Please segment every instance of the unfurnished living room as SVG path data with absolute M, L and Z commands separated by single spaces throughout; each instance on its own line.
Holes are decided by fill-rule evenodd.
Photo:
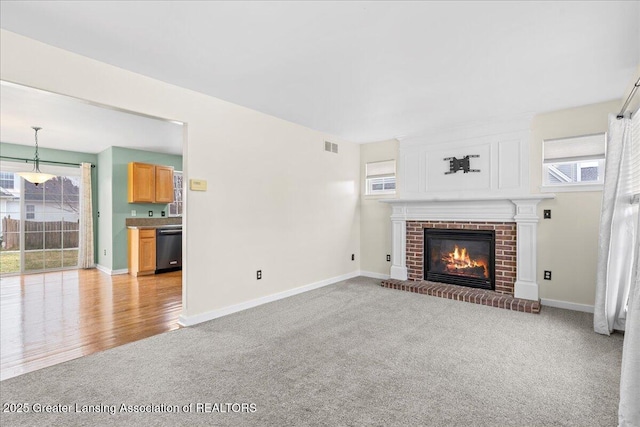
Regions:
M 0 1 L 0 425 L 453 426 L 640 426 L 640 1 L 265 1 Z

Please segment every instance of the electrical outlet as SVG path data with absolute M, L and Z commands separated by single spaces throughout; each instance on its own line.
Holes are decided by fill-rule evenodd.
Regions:
M 98 210 L 97 215 L 98 219 L 100 217 L 100 213 Z
M 545 270 L 544 273 L 544 280 L 551 280 L 552 276 L 552 275 L 551 271 Z
M 351 256 L 351 260 L 354 261 L 355 259 L 355 254 L 352 254 Z
M 149 217 L 153 217 L 153 213 L 154 214 L 152 210 L 150 210 L 149 212 L 148 210 L 148 215 Z
M 549 209 L 545 209 L 543 212 L 543 218 L 546 219 L 551 219 L 551 210 Z
M 262 278 L 262 272 L 261 270 L 257 270 L 257 275 L 256 273 L 257 280 L 263 279 Z
M 391 261 L 391 256 L 392 255 L 388 254 L 386 256 L 386 261 L 389 262 Z
M 107 253 L 107 252 L 105 248 L 103 252 L 106 257 Z
M 137 213 L 136 210 L 132 210 L 131 212 L 131 216 L 134 217 L 138 214 Z
M 164 210 L 161 212 L 161 216 L 164 217 L 166 216 L 166 212 Z

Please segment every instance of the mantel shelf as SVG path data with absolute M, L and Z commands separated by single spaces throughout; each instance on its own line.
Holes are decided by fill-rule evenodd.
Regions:
M 527 200 L 536 200 L 541 201 L 547 199 L 552 199 L 557 196 L 553 193 L 541 193 L 539 194 L 507 195 L 483 196 L 460 196 L 460 197 L 445 195 L 422 198 L 409 198 L 383 199 L 379 202 L 386 203 L 393 205 L 396 204 L 415 204 L 422 203 L 445 202 L 464 202 L 493 201 L 504 201 Z

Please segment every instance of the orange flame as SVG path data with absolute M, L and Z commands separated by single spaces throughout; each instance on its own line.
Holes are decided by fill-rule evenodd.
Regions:
M 474 260 L 470 258 L 466 248 L 459 248 L 456 244 L 454 250 L 454 251 L 443 257 L 442 260 L 446 265 L 447 271 L 458 274 L 464 274 L 465 272 L 459 270 L 472 269 L 479 267 L 483 269 L 483 276 L 488 279 L 489 275 L 486 263 L 482 260 Z

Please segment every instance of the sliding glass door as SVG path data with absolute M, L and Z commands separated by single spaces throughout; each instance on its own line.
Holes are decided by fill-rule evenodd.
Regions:
M 1 227 L 0 274 L 38 272 L 78 267 L 80 177 L 78 169 L 62 167 L 48 168 L 48 172 L 59 175 L 43 184 L 36 185 L 22 179 L 14 173 L 19 164 L 4 162 L 0 162 L 0 179 L 2 195 L 2 202 L 0 206 Z

